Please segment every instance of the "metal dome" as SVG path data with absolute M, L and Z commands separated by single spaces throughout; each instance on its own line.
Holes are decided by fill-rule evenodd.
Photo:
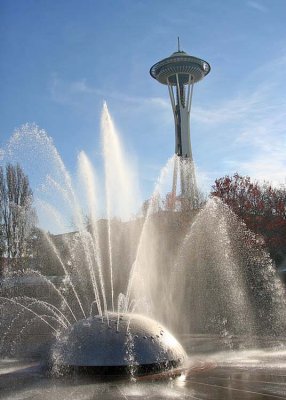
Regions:
M 118 313 L 108 313 L 109 323 L 106 318 L 102 321 L 100 316 L 91 317 L 77 322 L 60 336 L 54 348 L 54 359 L 59 365 L 63 365 L 76 367 L 127 367 L 131 365 L 140 366 L 162 366 L 159 368 L 168 368 L 182 364 L 186 359 L 186 354 L 184 350 L 177 340 L 169 333 L 167 329 L 157 322 L 147 317 L 136 314 L 123 314 L 118 318 Z
M 150 72 L 151 76 L 158 81 L 163 84 L 167 84 L 176 85 L 176 74 L 178 74 L 180 83 L 187 84 L 191 75 L 193 83 L 197 82 L 205 77 L 210 71 L 210 66 L 207 62 L 203 60 L 189 55 L 183 51 L 177 51 L 172 54 L 168 57 L 158 62 L 151 67 Z

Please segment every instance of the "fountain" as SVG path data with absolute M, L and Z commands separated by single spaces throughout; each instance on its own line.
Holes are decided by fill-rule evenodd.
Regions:
M 104 105 L 101 124 L 105 175 L 105 184 L 98 184 L 93 166 L 84 152 L 79 153 L 78 185 L 74 183 L 50 138 L 35 125 L 26 125 L 15 132 L 3 153 L 3 161 L 20 162 L 27 174 L 33 178 L 33 171 L 44 171 L 34 192 L 36 205 L 40 220 L 52 223 L 54 235 L 43 231 L 39 251 L 50 257 L 46 263 L 37 259 L 30 259 L 30 267 L 17 272 L 17 276 L 7 273 L 2 281 L 0 304 L 2 317 L 1 322 L 0 354 L 6 361 L 12 358 L 39 359 L 52 366 L 53 373 L 58 374 L 71 369 L 89 371 L 100 374 L 129 372 L 133 377 L 147 373 L 171 370 L 173 375 L 186 373 L 187 381 L 190 372 L 212 368 L 219 362 L 224 366 L 228 359 L 231 366 L 246 359 L 248 364 L 260 365 L 260 360 L 274 360 L 284 347 L 282 338 L 286 322 L 284 290 L 274 271 L 270 258 L 261 243 L 229 209 L 217 199 L 211 199 L 199 210 L 164 209 L 162 200 L 170 183 L 177 155 L 170 159 L 162 170 L 144 215 L 131 216 L 138 210 L 136 180 L 132 168 L 128 166 L 115 128 L 106 105 Z M 221 358 L 208 357 L 196 362 L 196 352 L 204 350 L 209 337 L 222 352 Z M 45 269 L 48 262 L 59 272 L 57 277 L 46 276 Z M 186 351 L 168 330 L 178 333 Z M 74 232 L 66 232 L 72 218 Z M 103 219 L 103 208 L 99 201 L 101 197 L 106 206 Z M 105 195 L 99 192 L 100 187 L 105 187 Z M 83 207 L 88 219 L 83 216 Z M 187 353 L 194 355 L 188 359 Z
M 126 165 L 116 131 L 105 103 L 102 115 L 102 136 L 105 172 L 105 187 L 106 219 L 98 220 L 98 209 L 96 187 L 92 165 L 85 154 L 81 152 L 79 156 L 79 175 L 86 194 L 89 222 L 85 224 L 81 209 L 71 178 L 49 137 L 35 126 L 25 126 L 14 134 L 6 150 L 6 157 L 13 160 L 19 147 L 25 154 L 29 153 L 28 148 L 37 144 L 40 157 L 48 149 L 47 153 L 53 165 L 39 191 L 42 195 L 54 192 L 69 208 L 75 225 L 75 232 L 71 234 L 50 235 L 43 231 L 48 252 L 53 254 L 53 262 L 57 263 L 63 277 L 59 287 L 39 271 L 29 268 L 20 272 L 16 280 L 7 273 L 3 283 L 1 302 L 4 315 L 4 335 L 2 339 L 2 350 L 17 352 L 14 346 L 28 333 L 33 336 L 33 328 L 38 335 L 39 324 L 56 338 L 49 345 L 49 358 L 56 367 L 97 367 L 106 370 L 122 369 L 129 367 L 137 371 L 158 370 L 172 368 L 182 364 L 186 358 L 186 354 L 182 347 L 163 325 L 135 312 L 145 298 L 132 295 L 132 274 L 136 268 L 136 259 L 132 268 L 131 260 L 135 260 L 137 241 L 139 241 L 142 218 L 132 221 L 127 220 L 134 208 L 132 201 L 135 193 L 131 171 Z M 52 203 L 40 197 L 35 200 L 39 208 L 63 230 L 65 225 L 64 216 Z M 43 293 L 39 296 L 29 293 L 27 285 L 23 285 L 21 293 L 21 283 L 24 278 L 35 279 L 43 286 Z M 139 238 L 131 245 L 125 241 L 131 239 L 132 229 Z M 118 248 L 118 238 L 124 240 L 129 249 Z M 119 215 L 124 220 L 117 223 L 113 217 Z M 49 298 L 45 298 L 44 292 L 47 288 L 50 292 Z M 124 250 L 128 255 L 128 260 L 124 260 Z M 115 201 L 116 193 L 124 194 L 122 198 L 117 196 Z M 42 345 L 41 340 L 37 339 L 33 341 Z M 15 296 L 14 287 L 18 292 Z M 12 307 L 13 315 L 9 314 Z M 17 330 L 16 341 L 14 335 Z
M 138 180 L 132 167 L 128 162 L 106 104 L 103 107 L 101 124 L 104 179 L 100 180 L 90 160 L 82 150 L 78 157 L 78 173 L 76 178 L 69 173 L 50 137 L 36 125 L 26 124 L 15 132 L 5 148 L 0 150 L 0 163 L 19 163 L 32 182 L 35 204 L 40 223 L 45 229 L 36 229 L 31 238 L 33 251 L 14 272 L 8 265 L 0 282 L 0 390 L 7 399 L 18 398 L 114 398 L 190 398 L 233 399 L 233 392 L 240 398 L 285 398 L 283 377 L 286 373 L 284 336 L 286 316 L 286 303 L 284 289 L 273 267 L 272 262 L 263 244 L 225 204 L 215 198 L 200 202 L 190 139 L 190 115 L 194 85 L 210 73 L 210 64 L 181 50 L 178 38 L 178 50 L 151 67 L 150 75 L 160 83 L 168 87 L 175 123 L 175 154 L 162 169 L 150 199 L 139 213 Z M 79 378 L 82 371 L 91 375 L 92 381 Z M 121 377 L 113 381 L 105 376 L 115 373 Z M 126 372 L 132 378 L 126 383 L 122 377 Z M 69 372 L 76 372 L 68 381 Z M 163 386 L 157 383 L 162 378 Z

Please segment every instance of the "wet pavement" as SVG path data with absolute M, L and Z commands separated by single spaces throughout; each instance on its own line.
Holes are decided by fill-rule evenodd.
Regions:
M 76 374 L 58 377 L 52 376 L 41 363 L 33 361 L 5 360 L 0 362 L 0 399 L 37 400 L 55 399 L 66 400 L 88 400 L 97 399 L 101 400 L 176 399 L 247 400 L 259 399 L 263 400 L 286 399 L 286 347 L 280 343 L 271 343 L 271 348 L 267 347 L 266 343 L 259 349 L 244 349 L 239 346 L 241 349 L 223 349 L 222 343 L 214 338 L 184 338 L 185 346 L 188 351 L 193 350 L 186 368 L 175 370 L 171 372 L 153 375 L 141 376 L 135 380 L 126 377 L 90 376 Z

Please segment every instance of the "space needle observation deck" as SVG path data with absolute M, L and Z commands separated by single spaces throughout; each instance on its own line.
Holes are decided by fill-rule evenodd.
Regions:
M 193 165 L 193 160 L 190 135 L 190 116 L 194 84 L 203 79 L 210 71 L 210 65 L 205 61 L 187 54 L 186 52 L 180 50 L 180 43 L 178 37 L 178 50 L 166 58 L 158 62 L 151 67 L 150 72 L 151 76 L 159 82 L 168 86 L 168 89 L 175 121 L 175 153 L 177 156 L 177 161 L 175 162 L 173 184 L 173 193 L 176 193 L 178 169 L 179 162 L 181 192 L 181 196 L 190 200 L 195 205 L 197 194 L 197 189 L 195 173 Z

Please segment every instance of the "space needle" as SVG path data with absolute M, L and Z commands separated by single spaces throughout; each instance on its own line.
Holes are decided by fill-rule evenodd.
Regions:
M 185 52 L 180 50 L 180 42 L 178 37 L 178 50 L 166 58 L 158 62 L 151 67 L 150 72 L 151 76 L 159 82 L 168 86 L 168 89 L 174 116 L 175 128 L 175 154 L 177 155 L 174 166 L 172 194 L 174 199 L 176 198 L 178 175 L 180 175 L 180 180 L 181 196 L 182 200 L 188 203 L 192 208 L 196 208 L 198 196 L 198 192 L 192 153 L 190 134 L 190 117 L 193 91 L 193 87 L 195 83 L 203 79 L 210 71 L 210 64 L 199 58 L 189 55 Z

